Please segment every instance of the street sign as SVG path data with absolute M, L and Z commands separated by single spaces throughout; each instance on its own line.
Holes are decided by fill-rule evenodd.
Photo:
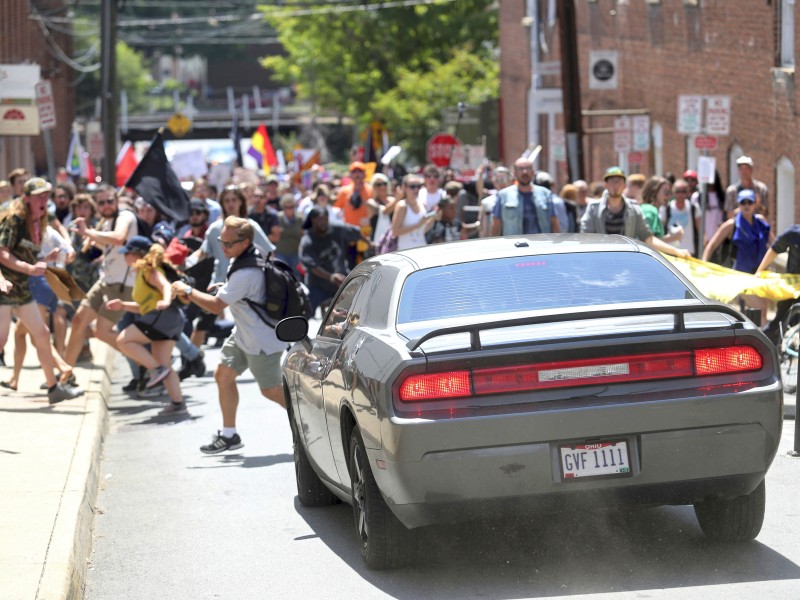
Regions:
M 52 93 L 52 87 L 49 80 L 42 80 L 35 85 L 36 103 L 39 114 L 40 126 L 42 130 L 50 130 L 56 127 L 56 118 L 55 105 Z
M 547 61 L 537 63 L 536 68 L 536 74 L 542 76 L 559 75 L 561 72 L 561 61 Z
M 717 147 L 717 138 L 713 136 L 707 135 L 700 135 L 694 138 L 694 145 L 696 149 L 703 150 L 715 150 Z
M 726 136 L 730 134 L 731 106 L 731 98 L 728 96 L 708 96 L 706 99 L 706 111 L 705 132 L 711 135 Z
M 643 163 L 644 157 L 643 153 L 638 151 L 633 151 L 628 154 L 628 162 L 631 164 L 641 165 Z
M 678 98 L 678 133 L 688 135 L 699 134 L 702 130 L 702 114 L 703 96 L 691 96 L 685 95 Z
M 649 115 L 641 115 L 632 117 L 633 143 L 633 151 L 648 151 L 650 148 L 650 119 Z
M 618 56 L 617 51 L 601 50 L 595 50 L 589 52 L 589 89 L 600 90 L 616 90 L 618 85 Z
M 450 161 L 451 155 L 454 151 L 452 147 L 461 145 L 460 141 L 453 135 L 445 132 L 441 132 L 433 135 L 428 141 L 426 148 L 427 158 L 428 162 L 432 163 L 440 167 L 447 167 Z
M 630 117 L 624 116 L 614 119 L 614 151 L 620 153 L 626 153 L 632 151 L 632 140 L 631 121 Z
M 180 112 L 176 112 L 171 116 L 167 122 L 167 126 L 171 133 L 179 138 L 183 137 L 188 133 L 192 126 L 191 120 Z
M 566 139 L 564 130 L 555 129 L 551 131 L 550 140 L 550 157 L 556 161 L 563 161 L 567 159 L 566 152 Z

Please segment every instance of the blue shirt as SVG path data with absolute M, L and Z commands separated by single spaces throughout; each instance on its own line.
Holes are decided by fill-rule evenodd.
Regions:
M 539 225 L 535 206 L 533 201 L 534 195 L 533 191 L 526 192 L 520 191 L 519 193 L 522 201 L 523 213 L 523 234 L 537 234 L 542 232 L 540 225 Z M 502 202 L 496 202 L 492 212 L 493 217 L 502 220 Z M 557 215 L 554 204 L 551 201 L 549 211 L 551 218 Z

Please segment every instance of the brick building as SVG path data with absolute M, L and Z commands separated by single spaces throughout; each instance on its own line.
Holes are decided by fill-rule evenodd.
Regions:
M 41 27 L 39 21 L 32 18 L 38 10 L 45 14 L 60 14 L 67 11 L 63 0 L 38 0 L 31 4 L 35 7 L 32 11 L 27 0 L 1 0 L 0 5 L 0 64 L 38 64 L 41 68 L 41 77 L 51 81 L 56 108 L 57 126 L 51 131 L 56 167 L 65 165 L 74 110 L 74 91 L 71 86 L 76 73 L 56 56 L 59 48 L 68 56 L 72 55 L 71 36 L 62 32 Z M 4 178 L 10 170 L 16 167 L 24 167 L 33 173 L 47 173 L 47 162 L 42 135 L 34 136 L 0 136 L 0 179 Z
M 779 231 L 797 220 L 798 181 L 795 174 L 800 158 L 800 125 L 795 88 L 796 29 L 798 22 L 795 0 L 646 0 L 573 0 L 576 8 L 582 110 L 645 109 L 651 118 L 650 151 L 643 153 L 641 171 L 648 174 L 682 173 L 685 168 L 696 168 L 698 152 L 694 146 L 694 137 L 677 133 L 678 95 L 722 95 L 732 97 L 730 135 L 718 138 L 717 150 L 712 151 L 723 185 L 738 180 L 734 159 L 743 154 L 753 157 L 756 176 L 770 187 L 769 218 Z M 539 118 L 529 119 L 528 96 L 533 58 L 540 67 L 559 59 L 558 26 L 549 11 L 553 5 L 545 0 L 500 0 L 502 151 L 505 162 L 510 162 L 525 149 L 533 131 L 539 130 L 536 141 L 545 147 L 536 167 L 552 169 L 563 183 L 566 172 L 564 163 L 553 159 L 552 130 L 562 129 L 562 118 L 547 103 L 558 103 L 559 90 L 538 91 Z M 614 152 L 611 117 L 583 117 L 583 128 L 602 132 L 583 136 L 585 178 L 598 179 L 609 164 L 628 166 L 627 155 Z M 589 89 L 590 51 L 616 51 L 616 90 Z M 539 88 L 560 88 L 559 75 L 538 75 Z M 531 57 L 530 28 L 535 27 L 540 44 L 538 56 Z

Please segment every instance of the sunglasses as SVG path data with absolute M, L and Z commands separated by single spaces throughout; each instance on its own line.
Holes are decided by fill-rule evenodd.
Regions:
M 740 200 L 739 203 L 741 205 L 753 205 L 756 203 L 752 200 Z
M 110 200 L 100 200 L 96 201 L 96 205 L 98 206 L 111 205 L 114 203 L 114 200 L 108 199 Z
M 197 210 L 192 210 L 191 209 L 190 214 L 195 215 L 199 215 L 206 214 L 205 211 Z
M 430 175 L 425 175 L 425 178 L 430 179 L 440 179 L 440 176 L 438 175 L 432 175 L 428 174 Z
M 387 185 L 386 183 L 382 182 L 377 182 L 373 184 L 373 187 L 386 187 Z
M 236 240 L 228 242 L 229 241 L 223 241 L 220 236 L 218 239 L 220 241 L 221 245 L 227 249 L 231 248 L 238 243 L 242 241 L 243 241 L 244 238 L 237 238 Z
M 405 188 L 412 190 L 420 190 L 422 187 L 422 185 L 420 184 L 406 184 Z

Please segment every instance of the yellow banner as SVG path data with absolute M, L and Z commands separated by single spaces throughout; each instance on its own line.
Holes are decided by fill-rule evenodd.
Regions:
M 693 258 L 685 259 L 663 255 L 668 260 L 708 298 L 726 303 L 730 303 L 735 297 L 741 294 L 751 294 L 774 301 L 800 298 L 800 275 L 790 275 L 771 272 L 765 272 L 757 276 L 726 268 L 716 264 Z

